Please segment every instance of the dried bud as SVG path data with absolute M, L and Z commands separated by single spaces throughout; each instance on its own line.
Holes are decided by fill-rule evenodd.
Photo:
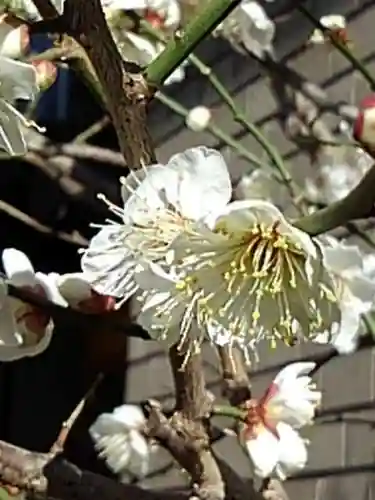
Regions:
M 354 139 L 366 146 L 369 152 L 375 152 L 375 93 L 363 99 L 359 104 L 359 112 L 357 117 L 354 123 L 353 131 L 353 135 Z
M 41 60 L 39 61 L 33 61 L 32 64 L 36 70 L 37 74 L 37 84 L 40 90 L 46 90 L 51 87 L 56 80 L 57 76 L 57 66 L 50 61 L 46 60 Z
M 199 132 L 204 130 L 208 125 L 210 121 L 211 117 L 211 113 L 210 109 L 204 106 L 197 106 L 190 110 L 185 120 L 186 126 L 195 132 Z
M 30 43 L 29 29 L 27 25 L 11 14 L 4 14 L 0 16 L 0 55 L 3 56 L 16 59 L 23 55 L 28 48 Z

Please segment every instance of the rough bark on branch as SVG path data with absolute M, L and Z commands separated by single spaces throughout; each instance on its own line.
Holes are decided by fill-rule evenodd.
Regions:
M 145 80 L 141 73 L 128 73 L 109 30 L 103 13 L 100 0 L 66 0 L 64 10 L 64 23 L 66 32 L 74 38 L 85 50 L 95 71 L 106 96 L 108 109 L 118 136 L 120 147 L 126 161 L 130 168 L 136 168 L 143 164 L 151 164 L 155 162 L 155 157 L 151 139 L 147 126 L 146 106 L 151 93 Z

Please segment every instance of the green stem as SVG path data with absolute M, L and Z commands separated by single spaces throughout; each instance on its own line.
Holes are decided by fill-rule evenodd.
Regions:
M 242 420 L 246 417 L 246 411 L 242 410 L 239 408 L 233 406 L 223 405 L 214 405 L 212 409 L 211 414 L 217 416 L 222 416 L 229 417 Z
M 370 86 L 372 90 L 375 90 L 375 80 L 370 72 L 352 52 L 348 47 L 348 46 L 341 42 L 332 34 L 331 30 L 324 27 L 319 20 L 314 17 L 305 6 L 299 3 L 298 10 L 318 29 L 323 33 L 328 36 L 332 44 L 352 65 L 354 69 L 361 73 Z
M 160 86 L 165 80 L 188 56 L 203 39 L 212 32 L 217 25 L 230 14 L 233 9 L 238 6 L 241 0 L 210 0 L 207 4 L 203 6 L 194 18 L 186 27 L 179 36 L 169 41 L 162 53 L 155 59 L 151 63 L 145 71 L 145 77 L 150 85 Z
M 255 155 L 249 152 L 240 142 L 236 140 L 228 134 L 225 133 L 222 129 L 211 123 L 205 129 L 217 138 L 235 150 L 239 156 L 244 158 L 257 167 L 265 166 L 262 160 Z M 179 103 L 179 102 L 159 91 L 155 94 L 155 98 L 168 107 L 177 114 L 186 118 L 189 112 L 190 111 Z
M 295 221 L 295 226 L 308 233 L 313 236 L 329 231 L 339 226 L 347 224 L 350 221 L 362 218 L 366 218 L 373 214 L 375 199 L 375 166 L 374 164 L 361 181 L 346 197 L 319 211 Z

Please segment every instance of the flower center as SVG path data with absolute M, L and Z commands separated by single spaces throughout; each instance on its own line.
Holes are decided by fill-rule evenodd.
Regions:
M 209 247 L 202 245 L 200 254 L 196 246 L 189 253 L 185 260 L 185 275 L 176 285 L 176 290 L 188 297 L 197 298 L 198 316 L 200 323 L 214 318 L 235 336 L 244 336 L 250 339 L 265 337 L 270 339 L 273 345 L 278 338 L 289 344 L 294 340 L 298 330 L 298 324 L 306 325 L 310 328 L 317 328 L 322 320 L 318 306 L 321 295 L 327 292 L 321 286 L 311 287 L 312 273 L 307 256 L 300 245 L 291 241 L 279 231 L 279 221 L 267 227 L 263 224 L 255 224 L 249 231 L 229 231 L 225 223 L 219 223 L 213 231 L 225 237 L 216 244 Z

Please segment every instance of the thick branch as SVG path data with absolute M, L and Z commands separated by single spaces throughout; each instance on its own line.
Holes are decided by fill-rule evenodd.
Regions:
M 218 466 L 210 447 L 208 431 L 208 419 L 211 403 L 206 390 L 203 368 L 200 353 L 191 353 L 187 359 L 185 352 L 181 352 L 179 347 L 175 346 L 170 349 L 170 359 L 174 380 L 176 399 L 176 406 L 174 415 L 168 423 L 171 435 L 175 433 L 178 439 L 169 441 L 169 449 L 175 457 L 177 443 L 180 442 L 179 452 L 180 456 L 179 460 L 190 474 L 193 482 L 194 490 L 193 498 L 209 500 L 223 500 L 225 496 L 225 486 Z
M 63 20 L 66 32 L 74 38 L 85 50 L 95 71 L 106 96 L 107 104 L 118 137 L 120 148 L 129 167 L 134 168 L 139 167 L 142 163 L 151 164 L 155 162 L 155 158 L 150 135 L 147 128 L 146 107 L 150 93 L 146 82 L 140 73 L 127 73 L 120 55 L 105 20 L 100 0 L 65 0 Z

